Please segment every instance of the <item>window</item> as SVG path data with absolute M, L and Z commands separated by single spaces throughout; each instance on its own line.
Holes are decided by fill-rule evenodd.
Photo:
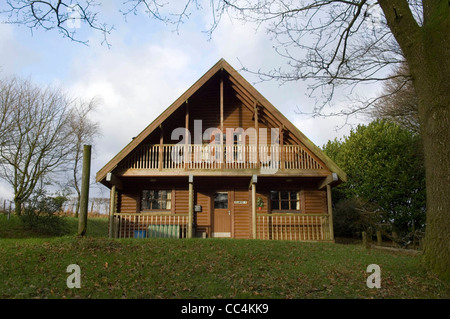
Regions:
M 143 190 L 141 198 L 141 210 L 171 210 L 171 190 Z
M 226 192 L 218 192 L 214 194 L 214 208 L 218 208 L 227 209 L 228 207 L 228 193 Z
M 270 191 L 271 203 L 271 210 L 283 210 L 296 211 L 300 211 L 300 192 L 296 191 Z

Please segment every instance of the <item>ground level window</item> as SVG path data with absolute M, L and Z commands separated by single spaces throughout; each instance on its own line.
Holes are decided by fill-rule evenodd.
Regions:
M 143 190 L 141 197 L 141 210 L 171 210 L 171 190 Z
M 300 211 L 300 191 L 270 191 L 271 205 L 271 210 L 281 210 Z

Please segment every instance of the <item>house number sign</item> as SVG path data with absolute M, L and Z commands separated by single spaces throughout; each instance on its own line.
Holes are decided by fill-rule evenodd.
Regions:
M 234 201 L 234 204 L 245 204 L 243 205 L 247 204 L 247 201 Z

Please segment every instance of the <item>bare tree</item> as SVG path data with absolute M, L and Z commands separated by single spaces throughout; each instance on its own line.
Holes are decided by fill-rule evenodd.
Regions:
M 383 92 L 374 105 L 372 112 L 373 117 L 386 119 L 392 121 L 409 130 L 416 133 L 420 133 L 420 128 L 418 114 L 418 99 L 411 78 L 405 77 L 406 78 L 397 77 L 385 82 L 383 88 Z M 395 73 L 410 74 L 407 65 L 405 64 L 395 71 Z
M 32 195 L 36 188 L 42 186 L 69 161 L 71 148 L 66 146 L 74 144 L 74 139 L 70 129 L 68 116 L 72 102 L 61 90 L 54 88 L 43 89 L 33 84 L 29 81 L 14 78 L 9 81 L 2 81 L 2 87 L 6 87 L 10 90 L 0 90 L 1 94 L 2 108 L 11 109 L 10 120 L 11 129 L 6 132 L 0 150 L 0 176 L 12 186 L 14 194 L 15 212 L 20 216 L 22 204 Z M 14 98 L 5 97 L 9 91 L 15 92 Z
M 47 31 L 55 29 L 59 31 L 63 36 L 68 38 L 73 41 L 85 44 L 89 41 L 79 39 L 76 34 L 82 23 L 102 33 L 104 37 L 104 42 L 109 46 L 107 39 L 107 35 L 113 30 L 113 26 L 109 26 L 103 22 L 99 22 L 97 9 L 101 4 L 97 1 L 92 0 L 72 1 L 50 0 L 46 1 L 40 0 L 6 0 L 7 5 L 5 9 L 0 12 L 7 17 L 6 23 L 22 25 L 26 26 L 32 31 L 39 29 Z
M 77 106 L 72 109 L 69 118 L 70 129 L 73 135 L 74 141 L 72 156 L 72 178 L 70 181 L 70 186 L 73 187 L 77 195 L 76 199 L 75 212 L 77 218 L 80 206 L 81 191 L 80 187 L 81 175 L 81 167 L 83 152 L 83 145 L 88 144 L 92 144 L 94 139 L 99 135 L 99 124 L 89 118 L 89 114 L 94 110 L 97 102 L 94 98 L 89 103 L 79 102 Z
M 215 29 L 224 15 L 253 24 L 258 28 L 263 28 L 272 35 L 276 52 L 286 59 L 286 66 L 271 70 L 254 71 L 265 80 L 291 81 L 311 80 L 310 88 L 322 101 L 315 106 L 314 114 L 323 114 L 323 107 L 332 101 L 338 88 L 355 86 L 376 81 L 384 81 L 404 76 L 392 73 L 392 69 L 407 61 L 418 102 L 418 114 L 424 149 L 427 193 L 427 223 L 425 243 L 425 255 L 428 265 L 443 277 L 450 278 L 450 204 L 448 191 L 450 187 L 450 134 L 448 134 L 450 96 L 450 6 L 448 0 L 254 0 L 210 0 L 210 10 L 213 18 L 210 33 Z M 143 8 L 151 17 L 178 25 L 187 19 L 193 10 L 202 9 L 196 0 L 187 0 L 182 2 L 155 0 L 129 0 L 124 2 L 124 14 L 137 13 L 139 8 Z M 24 6 L 11 6 L 10 17 L 18 17 L 17 23 L 27 24 L 31 27 L 42 26 L 39 17 L 48 17 L 52 14 L 58 15 L 59 10 L 42 10 L 46 15 L 35 16 L 31 10 L 34 4 L 48 6 L 49 2 L 39 1 L 9 0 L 10 4 L 23 2 Z M 351 105 L 349 109 L 334 114 L 348 115 L 370 107 L 377 99 L 371 99 L 362 104 Z M 168 3 L 177 3 L 179 10 L 172 14 L 166 10 L 171 8 Z M 59 27 L 61 19 L 53 18 L 53 25 Z M 20 12 L 32 12 L 22 19 Z M 82 20 L 89 24 L 88 14 Z M 64 1 L 57 1 L 60 9 Z M 81 0 L 74 3 L 86 3 Z
M 15 88 L 16 78 L 3 79 L 5 80 L 0 79 L 0 147 L 5 146 L 8 141 L 8 135 L 13 128 L 13 123 L 12 119 L 13 113 L 13 103 L 11 102 L 17 98 L 17 91 L 13 88 Z

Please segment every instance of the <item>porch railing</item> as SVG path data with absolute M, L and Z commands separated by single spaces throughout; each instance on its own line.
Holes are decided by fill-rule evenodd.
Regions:
M 188 214 L 163 214 L 159 215 L 142 213 L 136 214 L 116 213 L 114 216 L 114 230 L 116 238 L 150 238 L 154 237 L 171 238 L 186 238 L 187 234 Z
M 329 217 L 327 214 L 280 214 L 257 214 L 256 227 L 257 225 L 257 239 L 288 240 L 313 241 L 331 241 L 332 239 L 330 234 Z
M 276 213 L 272 214 L 257 214 L 256 225 L 256 239 L 277 240 L 319 241 L 332 241 L 330 233 L 329 216 L 326 214 L 283 214 Z M 136 214 L 116 213 L 114 216 L 114 232 L 116 238 L 151 238 L 155 237 L 170 238 L 187 238 L 188 214 L 169 214 L 159 215 L 142 213 Z
M 210 145 L 212 144 L 198 145 L 191 144 L 187 145 L 177 144 L 175 145 L 143 145 L 128 157 L 124 162 L 122 168 L 127 169 L 219 169 L 253 169 L 257 168 L 278 169 L 323 169 L 322 165 L 313 157 L 300 145 Z

